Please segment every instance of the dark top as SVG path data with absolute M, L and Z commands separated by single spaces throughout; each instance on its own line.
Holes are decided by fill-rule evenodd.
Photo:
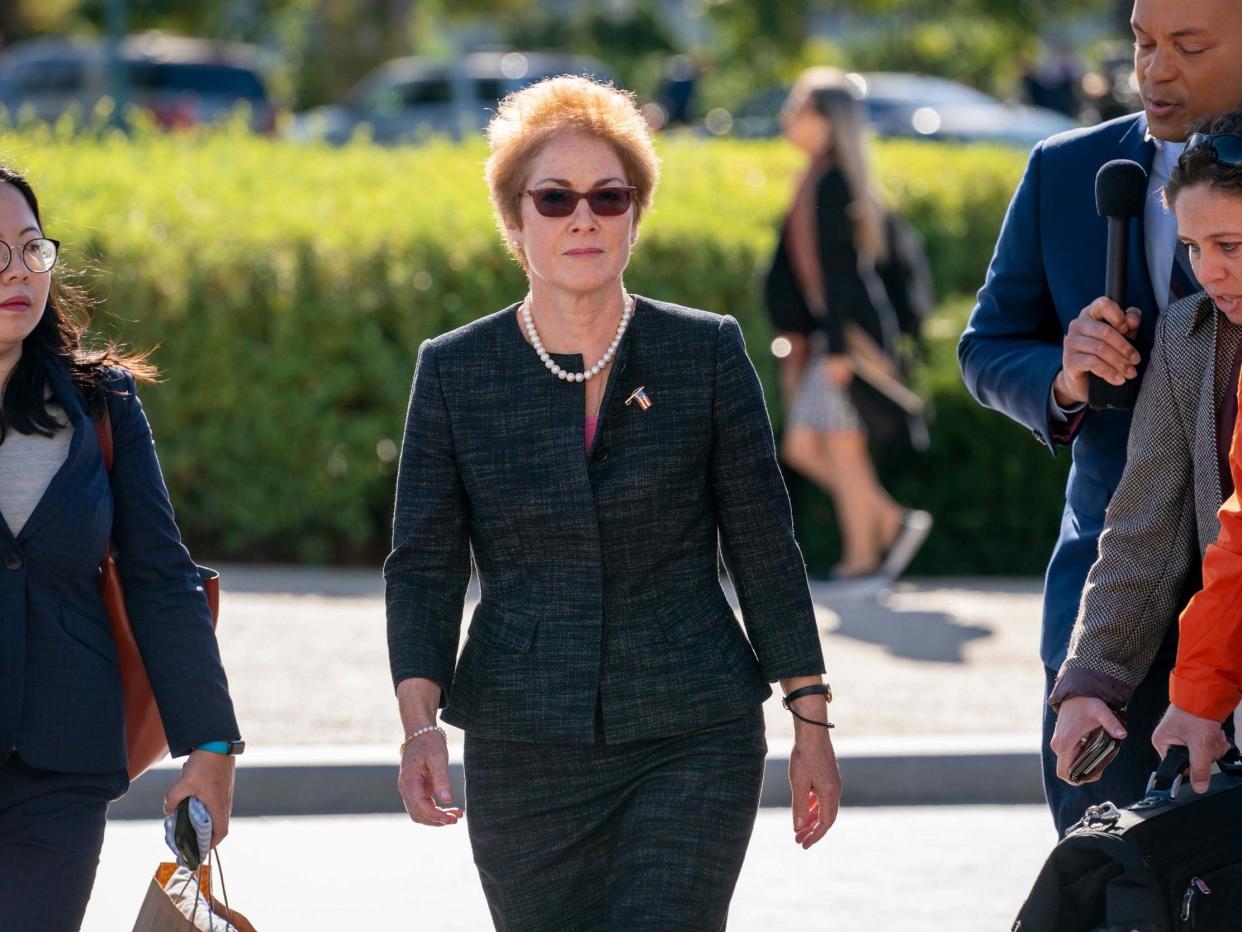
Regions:
M 110 540 L 126 594 L 127 609 L 174 757 L 206 742 L 240 738 L 200 576 L 181 541 L 158 462 L 151 431 L 130 374 L 120 369 L 110 372 L 109 388 L 122 394 L 108 399 L 116 449 L 112 477 L 106 472 L 93 424 L 66 370 L 56 365 L 50 372 L 55 397 L 73 422 L 74 434 L 68 456 L 18 536 L 0 519 L 0 750 L 13 750 L 32 767 L 63 772 L 101 772 L 125 769 L 124 716 L 116 651 L 99 588 L 99 568 Z
M 849 214 L 852 197 L 844 174 L 836 167 L 826 170 L 816 185 L 816 209 L 819 264 L 821 269 L 827 306 L 825 315 L 817 320 L 804 296 L 790 256 L 788 217 L 782 225 L 776 252 L 765 282 L 765 300 L 773 323 L 780 329 L 804 333 L 823 332 L 829 353 L 844 353 L 842 325 L 847 320 L 858 324 L 880 346 L 893 354 L 897 330 L 895 313 L 886 293 L 884 283 L 875 271 L 860 268 L 852 218 Z
M 419 352 L 399 471 L 392 552 L 386 563 L 388 634 L 393 680 L 428 677 L 443 688 L 444 719 L 473 733 L 521 740 L 586 744 L 596 741 L 596 709 L 608 743 L 680 734 L 746 713 L 770 694 L 769 680 L 824 672 L 817 627 L 761 389 L 735 319 L 640 298 L 612 368 L 590 456 L 583 458 L 584 388 L 552 377 L 520 333 L 513 306 L 423 344 Z M 456 652 L 472 553 L 482 593 L 459 659 Z M 718 577 L 718 542 L 740 599 L 745 636 L 723 595 Z M 641 385 L 653 404 L 647 409 L 624 401 Z M 581 355 L 553 356 L 571 372 L 583 368 Z

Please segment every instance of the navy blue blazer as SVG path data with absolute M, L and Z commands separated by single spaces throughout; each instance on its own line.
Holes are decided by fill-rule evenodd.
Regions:
M 111 537 L 134 631 L 174 757 L 208 741 L 240 738 L 204 592 L 194 565 L 181 541 L 158 462 L 152 435 L 131 375 L 119 369 L 109 374 L 109 401 L 114 437 L 114 471 L 109 481 L 93 423 L 66 369 L 51 366 L 51 387 L 75 428 L 67 458 L 17 537 L 0 519 L 0 749 L 14 750 L 30 766 L 64 773 L 125 770 L 124 716 L 116 651 L 99 588 L 99 567 Z
M 591 451 L 584 450 L 584 386 L 554 379 L 524 339 L 512 306 L 426 343 L 420 349 L 399 469 L 392 552 L 385 566 L 389 647 L 393 680 L 422 676 L 440 683 L 447 703 L 442 718 L 477 736 L 588 745 L 597 739 L 597 715 L 608 743 L 674 736 L 744 715 L 770 694 L 770 680 L 824 672 L 818 632 L 762 392 L 736 320 L 637 297 L 636 311 L 612 366 Z M 459 659 L 458 640 L 472 554 L 482 593 Z M 720 587 L 718 553 L 722 552 L 738 593 L 746 630 L 741 629 Z M 654 404 L 647 410 L 625 400 L 641 385 Z M 554 356 L 564 369 L 581 371 L 581 355 Z
M 1097 172 L 1105 162 L 1124 157 L 1151 169 L 1155 148 L 1147 136 L 1146 115 L 1139 114 L 1055 136 L 1036 145 L 1008 210 L 985 281 L 957 350 L 966 386 L 979 401 L 1028 427 L 1039 441 L 1056 453 L 1048 407 L 1052 382 L 1062 366 L 1062 342 L 1071 321 L 1104 292 L 1107 227 L 1095 208 L 1094 185 Z M 1046 666 L 1056 670 L 1064 660 L 1088 570 L 1094 561 L 1107 505 L 1118 484 L 1125 460 L 1131 413 L 1125 411 L 1088 412 L 1072 439 L 1072 461 L 1060 534 L 1047 571 L 1040 655 Z M 1141 309 L 1144 317 L 1135 343 L 1143 359 L 1140 378 L 1151 351 L 1158 309 L 1146 263 L 1143 217 L 1132 220 L 1127 265 L 1127 304 Z

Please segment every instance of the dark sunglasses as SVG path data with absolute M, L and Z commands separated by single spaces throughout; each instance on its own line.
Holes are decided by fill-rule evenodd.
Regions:
M 541 215 L 549 217 L 567 217 L 574 213 L 580 200 L 586 199 L 590 209 L 596 216 L 618 216 L 627 212 L 631 206 L 637 189 L 632 186 L 618 186 L 597 187 L 584 193 L 561 187 L 534 189 L 523 192 L 531 197 L 536 209 Z
M 1186 154 L 1203 147 L 1207 147 L 1211 152 L 1215 161 L 1220 164 L 1235 167 L 1242 163 L 1242 136 L 1229 134 L 1214 134 L 1196 133 L 1189 136 L 1185 150 Z

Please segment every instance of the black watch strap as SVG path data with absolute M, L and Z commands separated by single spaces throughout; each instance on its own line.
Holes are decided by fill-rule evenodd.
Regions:
M 794 690 L 782 698 L 782 705 L 788 710 L 792 711 L 790 708 L 790 703 L 795 700 L 806 696 L 815 695 L 821 695 L 825 697 L 826 702 L 832 702 L 832 691 L 830 685 L 826 684 L 813 684 Z
M 829 721 L 819 721 L 805 717 L 793 708 L 791 704 L 794 700 L 808 696 L 817 695 L 823 696 L 829 704 L 832 700 L 832 694 L 831 687 L 827 684 L 813 684 L 792 691 L 782 698 L 782 705 L 796 718 L 806 723 L 830 729 L 836 727 Z

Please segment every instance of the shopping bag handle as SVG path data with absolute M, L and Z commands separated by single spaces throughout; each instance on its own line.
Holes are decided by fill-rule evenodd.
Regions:
M 207 860 L 196 870 L 190 871 L 178 895 L 183 895 L 191 883 L 195 883 L 196 889 L 194 905 L 190 918 L 191 924 L 195 921 L 199 903 L 203 902 L 206 907 L 209 932 L 214 928 L 214 919 L 220 919 L 231 926 L 237 926 L 236 917 L 229 903 L 222 865 L 217 848 L 213 846 L 209 852 Z M 212 891 L 211 876 L 218 876 L 223 904 L 223 915 L 216 910 L 216 903 Z

